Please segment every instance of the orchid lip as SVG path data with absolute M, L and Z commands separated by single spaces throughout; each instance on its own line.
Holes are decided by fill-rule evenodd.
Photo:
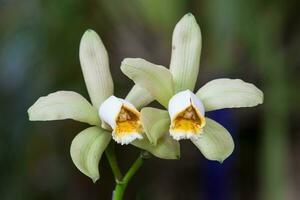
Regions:
M 140 119 L 140 114 L 138 110 L 134 106 L 128 102 L 120 98 L 114 97 L 116 96 L 111 96 L 101 104 L 99 111 L 100 118 L 106 123 L 113 129 L 112 134 L 113 139 L 118 143 L 122 144 L 128 144 L 137 139 L 142 139 L 142 127 Z
M 169 103 L 169 113 L 171 120 L 171 125 L 169 130 L 171 135 L 175 140 L 188 139 L 197 139 L 201 137 L 203 130 L 204 125 L 205 127 L 204 108 L 202 103 L 191 91 L 187 90 L 178 93 L 172 97 Z

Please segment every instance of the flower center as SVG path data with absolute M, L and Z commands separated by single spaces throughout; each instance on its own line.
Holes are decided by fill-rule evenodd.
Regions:
M 134 139 L 137 138 L 141 138 L 142 136 L 141 137 L 142 128 L 140 120 L 140 113 L 133 111 L 129 108 L 127 108 L 123 105 L 117 117 L 116 121 L 116 125 L 117 125 L 114 131 L 114 138 L 117 140 L 124 141 L 120 143 L 125 143 L 125 144 L 130 142 Z
M 177 115 L 174 119 L 170 129 L 170 132 L 173 137 L 178 140 L 181 139 L 189 139 L 193 137 L 199 137 L 205 124 L 205 119 L 201 114 L 193 105 L 191 105 Z

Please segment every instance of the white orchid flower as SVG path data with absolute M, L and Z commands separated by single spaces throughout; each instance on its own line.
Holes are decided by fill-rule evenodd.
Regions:
M 263 103 L 263 93 L 254 85 L 238 79 L 232 79 L 224 78 L 212 80 L 199 89 L 195 95 L 193 92 L 196 82 L 198 74 L 201 49 L 201 34 L 200 29 L 193 15 L 187 13 L 178 23 L 174 29 L 172 41 L 172 53 L 170 65 L 170 70 L 160 65 L 156 65 L 139 58 L 127 58 L 123 60 L 121 67 L 122 72 L 135 82 L 136 85 L 146 89 L 158 102 L 168 109 L 168 111 L 151 108 L 143 108 L 141 112 L 141 119 L 148 119 L 149 123 L 144 123 L 144 128 L 150 141 L 155 144 L 157 140 L 165 135 L 155 131 L 168 125 L 170 134 L 175 140 L 190 139 L 208 160 L 216 160 L 221 162 L 225 159 L 233 152 L 234 146 L 233 140 L 229 132 L 221 125 L 215 121 L 205 117 L 205 112 L 225 108 L 252 107 L 257 105 Z
M 143 121 L 139 111 L 135 108 L 139 108 L 151 102 L 153 98 L 146 90 L 138 86 L 134 86 L 127 96 L 125 100 L 113 96 L 113 82 L 109 68 L 109 61 L 106 49 L 97 33 L 92 30 L 87 30 L 82 37 L 80 45 L 80 59 L 81 67 L 86 85 L 92 104 L 78 93 L 70 91 L 59 91 L 40 98 L 28 109 L 29 119 L 32 121 L 42 121 L 70 119 L 90 124 L 92 127 L 86 129 L 79 133 L 73 140 L 71 145 L 70 152 L 73 162 L 80 171 L 91 178 L 95 183 L 99 178 L 98 164 L 103 153 L 110 142 L 112 136 L 115 141 L 119 143 L 126 144 L 130 143 L 138 147 L 147 151 L 160 158 L 167 159 L 177 159 L 179 155 L 179 144 L 173 141 L 171 137 L 163 137 L 158 141 L 156 146 L 150 143 L 148 136 L 143 133 L 142 125 Z

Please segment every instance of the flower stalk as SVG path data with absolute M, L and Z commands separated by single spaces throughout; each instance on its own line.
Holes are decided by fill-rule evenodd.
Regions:
M 116 157 L 115 151 L 114 144 L 112 141 L 107 148 L 105 152 L 107 159 L 111 168 L 113 174 L 115 178 L 116 183 L 120 182 L 122 180 L 123 176 L 119 168 L 118 163 Z
M 120 170 L 117 160 L 115 152 L 115 148 L 114 143 L 110 143 L 105 152 L 107 158 L 113 174 L 115 179 L 115 183 L 116 183 L 114 191 L 113 190 L 112 200 L 122 200 L 123 196 L 128 184 L 134 175 L 142 165 L 144 159 L 149 158 L 148 156 L 141 153 L 134 162 L 131 166 L 127 172 L 123 178 L 123 176 Z
M 116 183 L 116 185 L 115 189 L 113 193 L 113 199 L 111 200 L 122 200 L 123 198 L 123 196 L 128 184 L 132 178 L 138 170 L 142 165 L 144 160 L 144 158 L 141 153 L 131 166 L 127 172 L 122 180 L 122 181 Z

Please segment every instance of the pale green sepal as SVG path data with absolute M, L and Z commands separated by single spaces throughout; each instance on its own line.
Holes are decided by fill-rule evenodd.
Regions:
M 137 109 L 141 109 L 143 107 L 147 105 L 153 101 L 154 101 L 154 99 L 150 93 L 145 89 L 137 85 L 134 85 L 126 97 L 125 100 L 129 102 L 134 105 Z
M 199 70 L 199 66 L 201 50 L 202 41 L 200 28 L 195 19 L 193 15 L 189 13 L 184 16 L 177 24 L 173 32 L 172 43 L 172 53 L 170 65 L 170 70 L 173 75 L 175 86 L 175 91 L 177 92 L 188 89 L 193 91 L 197 80 Z
M 122 61 L 121 69 L 123 73 L 135 82 L 139 86 L 146 89 L 157 101 L 167 108 L 169 99 L 173 96 L 174 92 L 173 85 L 173 80 L 172 75 L 168 69 L 160 65 L 156 65 L 149 62 L 145 60 L 138 58 L 127 58 Z
M 92 104 L 98 109 L 101 103 L 113 94 L 113 82 L 110 71 L 109 66 L 109 60 L 107 52 L 100 38 L 95 31 L 91 30 L 87 30 L 82 37 L 80 44 L 80 52 L 79 52 L 81 67 L 86 85 Z
M 165 136 L 159 139 L 156 146 L 152 145 L 149 141 L 145 135 L 142 140 L 136 140 L 131 143 L 133 145 L 141 149 L 145 150 L 149 152 L 155 156 L 162 159 L 179 159 L 180 157 L 180 146 L 179 142 L 173 139 L 169 134 L 170 133 L 166 133 Z
M 223 78 L 219 79 L 215 79 L 207 83 L 202 87 L 200 88 L 196 94 L 201 100 L 204 106 L 206 111 L 209 111 L 226 108 L 252 107 L 263 103 L 263 92 L 254 85 L 250 83 L 245 82 L 239 79 L 232 79 Z
M 78 121 L 87 123 L 93 125 L 100 125 L 100 121 L 99 119 L 97 110 L 83 97 L 79 94 L 75 92 L 69 91 L 57 91 L 59 92 L 52 93 L 46 96 L 40 98 L 28 109 L 29 121 L 46 121 L 55 120 L 72 119 Z
M 168 112 L 165 110 L 158 109 L 156 108 L 146 107 L 141 110 L 141 122 L 143 126 L 145 132 L 148 138 L 150 143 L 156 146 L 159 139 L 163 137 L 168 132 L 170 125 L 170 118 Z
M 70 150 L 71 157 L 76 167 L 84 174 L 92 179 L 94 183 L 98 180 L 100 176 L 98 168 L 99 162 L 103 153 L 108 145 L 111 139 L 111 133 L 104 130 L 100 128 L 95 126 L 96 127 L 91 127 L 86 129 L 81 132 L 73 139 Z
M 203 131 L 202 136 L 201 138 L 197 139 L 191 139 L 191 140 L 206 158 L 210 160 L 218 161 L 221 163 L 233 152 L 234 148 L 234 143 L 232 138 L 230 134 L 222 125 L 211 119 L 207 118 L 205 118 L 206 120 L 206 124 Z

